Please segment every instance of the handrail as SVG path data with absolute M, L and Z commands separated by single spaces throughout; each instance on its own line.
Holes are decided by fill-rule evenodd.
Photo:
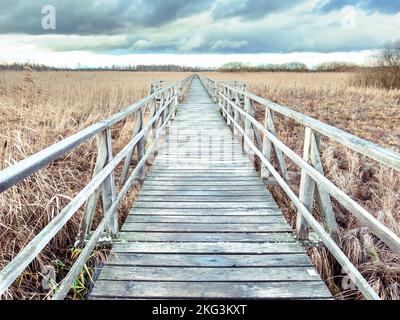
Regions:
M 322 241 L 348 274 L 367 300 L 380 298 L 341 250 L 339 239 L 335 238 L 337 229 L 330 198 L 332 196 L 351 213 L 355 216 L 374 234 L 396 253 L 400 255 L 400 238 L 344 192 L 324 176 L 321 160 L 319 154 L 319 140 L 318 133 L 334 140 L 364 155 L 396 170 L 400 171 L 400 154 L 387 149 L 362 139 L 310 117 L 247 92 L 244 86 L 240 84 L 236 87 L 230 85 L 223 81 L 218 82 L 209 78 L 199 77 L 205 88 L 218 88 L 207 92 L 218 102 L 228 126 L 233 124 L 232 129 L 243 137 L 243 148 L 248 147 L 256 154 L 264 167 L 261 171 L 261 176 L 271 174 L 289 197 L 298 210 L 297 223 L 296 228 L 299 239 L 307 240 L 310 226 L 319 235 Z M 273 110 L 298 122 L 306 128 L 303 159 L 277 138 L 273 118 Z M 300 192 L 298 196 L 290 189 L 285 177 L 285 165 L 282 154 L 284 154 L 301 168 Z M 317 194 L 323 222 L 328 229 L 327 232 L 312 215 L 312 210 L 314 194 Z M 251 102 L 256 102 L 265 107 L 265 125 L 260 124 L 253 116 L 254 112 Z M 272 152 L 276 152 L 280 173 L 274 168 L 270 161 Z
M 53 298 L 61 299 L 66 296 L 74 280 L 102 235 L 106 228 L 113 237 L 117 231 L 117 210 L 121 201 L 128 191 L 136 177 L 144 172 L 144 165 L 149 155 L 153 153 L 157 142 L 163 130 L 174 116 L 182 91 L 186 90 L 194 76 L 189 76 L 183 80 L 158 90 L 136 103 L 106 119 L 88 127 L 61 141 L 7 168 L 0 172 L 0 193 L 64 154 L 96 135 L 98 142 L 98 157 L 93 177 L 85 187 L 46 226 L 19 252 L 15 258 L 0 271 L 0 297 L 33 260 L 86 201 L 86 206 L 78 237 L 82 244 L 89 232 L 99 192 L 103 191 L 103 219 L 83 249 L 79 257 L 65 278 L 59 286 Z M 108 128 L 134 113 L 140 125 L 133 130 L 133 136 L 126 146 L 116 155 L 112 156 L 111 136 Z M 124 179 L 120 193 L 115 196 L 114 170 L 121 161 L 126 157 L 126 163 L 130 163 L 134 147 L 138 148 L 138 162 L 128 179 Z M 151 104 L 154 113 L 144 126 L 143 122 L 142 109 Z M 151 128 L 156 132 L 146 152 L 146 141 Z
M 129 106 L 125 109 L 113 115 L 107 119 L 100 121 L 64 139 L 28 157 L 15 164 L 8 167 L 0 171 L 0 194 L 28 176 L 36 172 L 48 164 L 54 161 L 67 152 L 72 150 L 82 143 L 93 137 L 100 132 L 127 118 L 134 113 L 146 106 L 146 104 L 162 94 L 167 92 L 176 86 L 176 84 L 171 84 L 170 86 L 161 89 L 133 104 Z
M 246 92 L 246 96 L 252 100 L 262 105 L 266 106 L 272 110 L 294 120 L 300 124 L 304 125 L 337 142 L 349 148 L 375 160 L 380 163 L 390 167 L 400 172 L 400 153 L 392 151 L 369 141 L 365 140 L 325 123 L 284 106 L 277 104 L 248 92 Z M 230 86 L 221 83 L 221 85 L 231 89 L 238 90 Z

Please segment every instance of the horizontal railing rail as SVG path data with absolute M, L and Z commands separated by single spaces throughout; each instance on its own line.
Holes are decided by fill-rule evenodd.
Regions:
M 357 269 L 345 255 L 341 249 L 337 226 L 331 202 L 331 197 L 335 199 L 352 214 L 378 238 L 396 253 L 400 255 L 400 238 L 348 195 L 325 177 L 320 156 L 320 135 L 327 137 L 382 164 L 394 169 L 400 172 L 400 154 L 357 137 L 313 118 L 272 102 L 246 91 L 246 86 L 241 83 L 228 83 L 224 81 L 217 82 L 210 78 L 200 77 L 202 83 L 212 98 L 218 102 L 227 125 L 231 127 L 235 135 L 241 138 L 244 151 L 253 152 L 262 162 L 260 174 L 263 179 L 269 179 L 271 174 L 290 199 L 297 209 L 296 229 L 299 240 L 308 240 L 310 228 L 314 231 L 337 260 L 366 299 L 379 299 L 379 297 Z M 305 127 L 303 157 L 301 157 L 277 138 L 274 120 L 274 112 L 294 120 Z M 301 169 L 301 175 L 299 195 L 295 194 L 288 184 L 288 175 L 284 155 Z M 265 110 L 264 124 L 259 123 L 254 116 L 253 102 L 260 104 Z M 315 196 L 319 206 L 323 227 L 313 216 L 313 205 Z M 278 170 L 270 163 L 273 155 L 277 161 Z
M 158 141 L 164 130 L 175 114 L 177 106 L 184 91 L 188 89 L 193 75 L 181 81 L 169 84 L 163 88 L 159 88 L 140 101 L 115 114 L 109 118 L 92 125 L 57 143 L 7 168 L 0 172 L 0 192 L 4 191 L 47 165 L 91 138 L 96 137 L 98 151 L 97 158 L 92 178 L 86 186 L 19 252 L 15 258 L 0 271 L 0 297 L 52 239 L 80 208 L 84 203 L 85 206 L 77 240 L 83 248 L 79 256 L 64 279 L 58 284 L 54 284 L 54 292 L 53 299 L 62 299 L 66 297 L 74 281 L 85 264 L 101 237 L 105 232 L 113 238 L 118 231 L 118 207 L 136 179 L 143 180 L 145 173 L 145 165 L 150 155 L 155 154 Z M 132 115 L 136 117 L 131 139 L 120 152 L 113 157 L 110 127 Z M 88 238 L 97 204 L 101 193 L 102 197 L 103 209 L 103 217 L 97 228 Z M 120 191 L 116 195 L 115 174 L 115 169 L 124 158 L 125 161 L 120 179 L 122 186 Z M 137 164 L 129 175 L 132 157 L 135 149 L 137 154 Z M 145 109 L 150 109 L 150 119 L 145 123 L 143 115 Z M 149 144 L 150 132 L 153 133 Z

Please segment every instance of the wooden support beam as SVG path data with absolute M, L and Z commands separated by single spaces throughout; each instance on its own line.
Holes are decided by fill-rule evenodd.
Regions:
M 86 202 L 84 212 L 80 224 L 76 244 L 76 246 L 84 244 L 85 239 L 89 232 L 91 228 L 98 201 L 101 191 L 101 187 L 99 187 L 89 198 Z M 93 172 L 92 177 L 97 176 L 101 170 L 106 166 L 108 154 L 107 153 L 107 144 L 104 131 L 96 135 L 97 154 L 97 158 L 95 166 Z
M 107 212 L 107 211 L 111 206 L 115 200 L 116 196 L 114 171 L 113 170 L 105 180 L 104 179 L 103 186 L 102 200 L 103 204 L 103 213 Z M 117 234 L 118 230 L 118 218 L 116 210 L 112 215 L 109 223 L 107 227 L 107 231 L 113 238 Z M 112 146 L 111 129 L 105 130 L 105 135 L 107 154 L 107 164 L 113 160 Z
M 272 143 L 268 138 L 265 133 L 263 133 L 262 150 L 262 152 L 266 159 L 270 162 L 271 162 L 272 148 L 273 147 Z M 270 173 L 268 169 L 264 164 L 262 161 L 261 165 L 260 172 L 261 179 L 266 179 L 267 181 L 270 177 Z M 264 127 L 268 129 L 268 124 L 270 120 L 268 118 L 272 116 L 270 110 L 268 113 L 267 109 L 269 109 L 267 107 L 265 111 L 264 122 Z
M 279 168 L 281 174 L 283 179 L 287 182 L 288 178 L 287 170 L 282 151 L 273 144 L 273 148 L 275 156 L 276 156 Z M 274 115 L 273 111 L 268 108 L 264 111 L 268 113 L 267 120 L 267 125 L 268 125 L 266 129 L 272 134 L 277 137 L 276 129 L 274 121 Z
M 299 199 L 307 209 L 310 212 L 312 212 L 315 188 L 315 182 L 302 168 L 301 173 L 300 188 L 299 195 Z M 309 240 L 309 226 L 306 220 L 302 215 L 300 211 L 298 211 L 297 214 L 296 229 L 297 235 L 300 240 Z M 312 135 L 312 130 L 306 126 L 305 133 L 303 153 L 303 160 L 310 163 L 310 155 Z
M 317 183 L 316 188 L 317 186 L 317 199 L 323 223 L 327 231 L 333 238 L 340 245 L 338 226 L 336 221 L 334 212 L 332 206 L 330 195 L 322 188 L 320 188 Z M 319 149 L 320 142 L 319 135 L 313 130 L 311 134 L 310 157 L 310 161 L 313 167 L 322 174 L 324 175 L 324 172 L 320 155 L 320 147 Z

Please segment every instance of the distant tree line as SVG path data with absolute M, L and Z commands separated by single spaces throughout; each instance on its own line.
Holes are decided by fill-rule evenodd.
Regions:
M 345 62 L 328 62 L 317 65 L 312 68 L 308 67 L 306 64 L 298 62 L 293 62 L 282 64 L 262 64 L 254 66 L 240 62 L 231 62 L 221 66 L 217 71 L 226 72 L 263 72 L 267 71 L 272 72 L 354 72 L 365 67 L 354 64 Z
M 159 65 L 116 65 L 100 67 L 87 67 L 79 65 L 75 68 L 67 67 L 58 67 L 48 66 L 43 64 L 31 63 L 0 63 L 0 71 L 22 71 L 26 70 L 39 71 L 116 71 L 139 72 L 195 72 L 214 71 L 214 68 L 196 67 L 184 66 L 171 64 Z

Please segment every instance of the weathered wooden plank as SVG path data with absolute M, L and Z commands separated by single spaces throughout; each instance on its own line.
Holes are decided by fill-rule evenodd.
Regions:
M 292 242 L 296 242 L 294 235 L 290 232 L 247 233 L 231 233 L 223 232 L 225 233 L 211 232 L 192 233 L 172 232 L 131 232 L 127 231 L 125 232 L 120 232 L 117 241 L 146 242 L 221 242 Z
M 240 176 L 216 176 L 212 175 L 206 176 L 175 176 L 177 177 L 169 176 L 154 176 L 148 177 L 147 181 L 149 182 L 153 181 L 161 184 L 165 181 L 168 182 L 172 181 L 173 182 L 197 182 L 216 181 L 226 183 L 234 182 L 238 181 L 249 182 L 260 183 L 258 184 L 263 185 L 262 180 L 253 179 L 256 177 Z
M 165 266 L 196 267 L 234 267 L 238 268 L 243 267 L 290 267 L 294 266 L 301 267 L 312 267 L 312 263 L 306 254 L 264 254 L 242 255 L 233 255 L 221 254 L 217 255 L 195 254 L 162 254 L 154 253 L 150 254 L 128 253 L 119 253 L 111 256 L 106 265 L 151 266 Z
M 220 179 L 231 178 L 238 178 L 236 177 L 245 178 L 256 178 L 257 180 L 257 175 L 255 171 L 253 171 L 231 172 L 228 171 L 224 172 L 216 171 L 218 172 L 207 172 L 206 170 L 202 170 L 202 171 L 190 173 L 180 172 L 170 173 L 166 171 L 162 172 L 156 172 L 152 171 L 148 176 L 148 178 L 152 178 L 156 179 L 160 178 L 164 179 L 169 178 L 175 179 L 200 178 L 207 178 L 212 177 L 213 179 L 222 178 Z
M 212 196 L 206 195 L 208 196 L 195 195 L 197 196 L 189 196 L 185 195 L 181 196 L 176 196 L 168 195 L 162 196 L 140 195 L 138 200 L 144 202 L 205 202 L 209 203 L 220 202 L 231 202 L 229 203 L 251 201 L 251 203 L 269 201 L 273 201 L 272 196 L 265 195 L 259 196 L 237 196 L 239 195 L 232 196 L 220 195 Z
M 136 201 L 134 207 L 137 208 L 175 208 L 190 209 L 194 208 L 213 209 L 217 209 L 222 208 L 236 210 L 244 209 L 248 208 L 257 209 L 271 208 L 275 208 L 276 206 L 275 202 L 267 202 L 269 201 L 251 203 L 245 202 L 239 202 L 235 203 L 231 202 L 216 202 L 212 203 L 202 202 L 189 202 L 185 203 L 175 202 L 150 202 Z
M 196 186 L 219 187 L 230 188 L 233 183 L 235 184 L 236 188 L 242 187 L 240 188 L 246 189 L 249 187 L 256 187 L 263 188 L 266 186 L 262 182 L 257 180 L 253 181 L 233 181 L 232 183 L 225 181 L 215 181 L 211 180 L 205 181 L 183 181 L 185 180 L 177 181 L 172 180 L 170 181 L 165 181 L 161 182 L 156 180 L 146 180 L 145 185 L 149 187 L 154 186 L 158 187 L 171 186 L 177 187 L 186 186 Z
M 149 215 L 153 214 L 158 215 L 186 215 L 200 216 L 213 214 L 217 216 L 229 215 L 248 216 L 253 216 L 258 215 L 263 216 L 282 215 L 280 211 L 276 205 L 272 208 L 253 209 L 251 208 L 233 209 L 215 208 L 210 211 L 209 209 L 199 208 L 189 208 L 191 209 L 183 208 L 133 208 L 131 213 L 136 215 L 143 214 Z
M 201 243 L 195 242 L 177 243 L 165 242 L 161 243 L 129 242 L 127 243 L 115 243 L 112 250 L 117 253 L 125 253 L 129 252 L 136 253 L 197 253 L 220 254 L 275 254 L 304 253 L 304 249 L 300 244 L 294 243 L 237 243 L 219 242 Z
M 158 174 L 170 173 L 172 169 L 176 174 L 192 175 L 193 174 L 220 174 L 218 173 L 227 174 L 236 174 L 255 173 L 254 169 L 247 167 L 220 168 L 191 168 L 171 167 L 166 167 L 160 168 L 160 166 L 151 169 L 149 173 L 160 173 Z
M 141 190 L 140 197 L 153 196 L 194 196 L 223 197 L 221 196 L 228 197 L 237 197 L 239 196 L 246 197 L 263 196 L 265 200 L 265 198 L 271 198 L 271 195 L 267 193 L 263 190 L 257 189 L 259 190 L 216 190 L 212 191 L 208 190 L 189 190 L 176 188 L 172 190 L 163 190 L 151 189 Z
M 159 190 L 168 191 L 208 191 L 212 192 L 215 191 L 217 192 L 222 191 L 226 192 L 231 191 L 242 191 L 244 195 L 247 193 L 251 193 L 262 190 L 264 193 L 269 191 L 264 187 L 261 190 L 259 184 L 252 185 L 242 184 L 229 185 L 229 184 L 216 185 L 206 184 L 201 185 L 195 184 L 197 185 L 181 184 L 169 184 L 163 183 L 164 184 L 151 183 L 147 184 L 146 180 L 141 189 L 141 191 Z
M 159 161 L 156 157 L 155 163 L 154 161 L 153 166 L 154 164 L 153 171 L 155 167 L 161 170 L 173 170 L 175 169 L 180 170 L 178 169 L 186 170 L 192 168 L 194 169 L 192 170 L 202 170 L 206 169 L 215 170 L 219 170 L 223 169 L 228 170 L 254 169 L 255 168 L 249 164 L 251 163 L 243 164 L 233 164 L 229 163 L 219 164 L 209 164 L 205 163 L 201 164 L 193 164 L 189 165 L 186 163 L 181 165 L 181 164 L 178 165 L 174 163 L 167 163 L 163 161 Z
M 133 223 L 127 222 L 122 227 L 121 231 L 127 231 L 144 232 L 148 231 L 159 232 L 255 232 L 286 232 L 291 231 L 290 227 L 284 223 L 256 224 L 237 224 L 215 223 L 211 224 L 203 223 L 141 223 L 137 222 Z
M 180 215 L 171 216 L 161 215 L 138 215 L 134 213 L 128 215 L 124 223 L 132 223 L 136 222 L 151 223 L 155 222 L 172 223 L 189 223 L 227 223 L 231 224 L 242 223 L 285 223 L 283 216 L 261 216 L 257 215 L 251 216 L 237 216 L 231 215 L 219 216 L 211 213 L 207 216 Z
M 174 281 L 195 282 L 218 281 L 218 282 L 251 281 L 316 281 L 321 279 L 314 268 L 306 267 L 253 268 L 249 267 L 238 268 L 232 267 L 222 267 L 218 268 L 208 267 L 205 273 L 203 268 L 189 267 L 154 267 L 114 266 L 105 266 L 99 276 L 99 280 L 148 281 Z
M 312 298 L 316 299 L 331 298 L 331 296 L 325 285 L 322 281 L 290 282 L 247 282 L 243 283 L 227 282 L 153 282 L 127 281 L 111 281 L 101 280 L 96 282 L 95 286 L 89 298 L 93 299 L 97 297 L 106 297 L 110 299 L 159 298 L 179 299 L 199 298 L 205 299 L 220 298 L 242 299 L 251 298 L 276 299 L 308 299 Z

